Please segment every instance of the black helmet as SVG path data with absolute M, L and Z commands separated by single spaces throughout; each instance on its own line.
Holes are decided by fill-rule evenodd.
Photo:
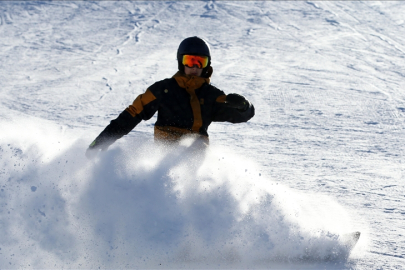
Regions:
M 182 56 L 186 54 L 193 55 L 208 56 L 209 58 L 208 65 L 203 70 L 202 74 L 203 78 L 204 76 L 207 72 L 211 64 L 211 59 L 210 50 L 209 46 L 207 42 L 201 38 L 194 36 L 195 37 L 190 37 L 183 40 L 180 44 L 177 53 L 178 67 L 179 71 L 184 72 L 184 67 L 182 63 Z

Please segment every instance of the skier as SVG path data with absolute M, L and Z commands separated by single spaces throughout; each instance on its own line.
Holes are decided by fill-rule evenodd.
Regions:
M 246 122 L 254 116 L 254 106 L 244 97 L 238 94 L 226 94 L 209 83 L 212 73 L 210 48 L 204 40 L 195 36 L 184 39 L 180 44 L 177 53 L 178 71 L 173 77 L 156 82 L 134 100 L 133 104 L 128 107 L 100 133 L 98 137 L 92 142 L 86 152 L 88 158 L 94 157 L 99 150 L 105 150 L 114 142 L 131 131 L 140 121 L 150 119 L 157 110 L 158 114 L 154 129 L 155 140 L 173 142 L 178 141 L 185 135 L 193 134 L 208 140 L 207 128 L 213 122 L 225 122 L 237 123 Z

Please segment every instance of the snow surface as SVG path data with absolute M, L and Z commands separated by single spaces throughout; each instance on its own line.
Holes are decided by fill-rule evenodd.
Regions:
M 0 208 L 0 268 L 206 268 L 337 269 L 405 269 L 405 167 L 404 163 L 405 135 L 405 2 L 343 1 L 171 1 L 72 1 L 0 1 Z M 177 71 L 176 50 L 182 39 L 194 35 L 204 37 L 211 46 L 214 71 L 212 83 L 227 93 L 235 92 L 245 95 L 256 106 L 256 116 L 246 124 L 213 123 L 210 128 L 210 147 L 203 151 L 190 138 L 176 148 L 153 145 L 153 119 L 141 124 L 92 162 L 84 157 L 85 149 L 104 127 L 152 83 L 171 76 Z M 345 245 L 344 235 L 357 230 L 363 233 L 352 253 Z

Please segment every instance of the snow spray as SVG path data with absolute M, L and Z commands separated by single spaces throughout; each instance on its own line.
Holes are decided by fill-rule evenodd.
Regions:
M 12 123 L 11 131 L 2 134 L 0 149 L 1 159 L 0 222 L 2 226 L 0 268 L 152 268 L 156 269 L 175 268 L 263 268 L 281 264 L 287 269 L 289 265 L 327 261 L 344 262 L 350 253 L 339 236 L 353 230 L 348 213 L 329 197 L 297 192 L 262 174 L 254 162 L 235 154 L 231 150 L 218 147 L 202 147 L 192 138 L 185 139 L 176 147 L 156 144 L 141 138 L 117 142 L 108 151 L 100 153 L 96 160 L 90 161 L 84 157 L 86 142 L 73 140 L 73 135 L 46 122 L 35 128 L 28 121 L 19 120 Z M 34 129 L 27 136 L 21 136 L 28 126 Z

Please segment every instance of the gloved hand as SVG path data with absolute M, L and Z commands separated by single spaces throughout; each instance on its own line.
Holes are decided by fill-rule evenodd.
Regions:
M 95 139 L 89 146 L 86 151 L 85 154 L 88 159 L 91 160 L 93 159 L 99 154 L 100 150 L 103 151 L 107 150 L 108 146 L 106 146 L 102 144 L 98 143 L 97 139 L 96 141 Z
M 234 93 L 230 94 L 229 93 L 226 97 L 226 101 L 225 104 L 229 105 L 227 106 L 230 107 L 235 108 L 243 111 L 247 110 L 249 106 L 249 102 L 246 98 L 241 95 Z

